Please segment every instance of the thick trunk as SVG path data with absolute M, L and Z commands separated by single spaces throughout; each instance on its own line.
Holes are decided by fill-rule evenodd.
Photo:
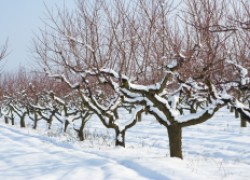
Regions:
M 37 129 L 37 120 L 35 120 L 34 123 L 33 129 Z
M 85 139 L 84 133 L 85 123 L 86 125 L 85 119 L 82 119 L 82 123 L 80 128 L 78 134 L 80 141 L 84 141 Z
M 23 116 L 21 116 L 20 121 L 20 125 L 23 129 L 24 128 L 26 127 L 25 120 L 25 115 Z
M 239 118 L 239 113 L 237 109 L 235 111 L 235 118 Z
M 242 113 L 241 114 L 241 127 L 247 127 L 247 119 L 248 117 Z
M 170 156 L 171 157 L 176 157 L 181 159 L 183 158 L 182 153 L 182 128 L 177 124 L 172 124 L 172 125 L 167 127 L 168 131 L 169 140 Z
M 48 121 L 48 128 L 50 131 L 52 124 L 52 120 L 53 120 L 51 116 L 50 119 Z
M 11 122 L 13 126 L 15 124 L 14 117 L 13 113 L 11 113 Z
M 52 125 L 49 121 L 47 125 L 48 125 L 48 130 L 50 130 Z
M 14 125 L 15 124 L 14 117 L 11 117 L 11 124 Z
M 121 131 L 120 132 L 117 128 L 116 130 L 116 135 L 115 144 L 116 146 L 120 146 L 125 147 L 125 130 Z
M 36 129 L 37 128 L 38 118 L 37 114 L 35 112 L 34 117 L 34 124 L 33 129 Z
M 191 114 L 195 114 L 197 111 L 194 106 L 195 105 L 192 105 L 190 111 Z
M 137 121 L 140 122 L 141 122 L 141 113 L 138 113 Z
M 9 120 L 8 117 L 4 117 L 6 125 L 7 124 L 9 124 Z
M 66 119 L 64 126 L 64 132 L 66 133 L 68 125 L 69 125 L 69 121 L 67 120 Z
M 84 141 L 85 139 L 84 133 L 83 129 L 80 129 L 78 133 L 78 134 L 80 141 Z

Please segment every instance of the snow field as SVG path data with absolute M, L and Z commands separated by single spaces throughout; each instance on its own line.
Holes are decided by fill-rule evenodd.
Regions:
M 71 179 L 142 179 L 232 179 L 250 179 L 250 128 L 240 128 L 240 121 L 237 119 L 225 109 L 217 113 L 214 118 L 203 124 L 189 127 L 183 129 L 183 150 L 184 160 L 169 157 L 167 132 L 165 128 L 156 123 L 150 116 L 142 116 L 142 122 L 140 122 L 126 133 L 126 148 L 114 147 L 114 132 L 103 127 L 98 120 L 89 121 L 87 125 L 87 139 L 83 142 L 79 142 L 74 136 L 74 132 L 69 130 L 68 134 L 61 133 L 60 127 L 54 125 L 54 129 L 45 131 L 44 125 L 40 121 L 38 130 L 33 130 L 29 128 L 22 129 L 16 126 L 4 125 L 2 119 L 0 125 L 0 179 Z

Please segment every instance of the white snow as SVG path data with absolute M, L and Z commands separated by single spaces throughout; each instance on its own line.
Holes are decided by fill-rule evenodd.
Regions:
M 137 113 L 143 109 L 143 107 L 137 106 L 137 107 L 132 109 L 130 113 L 126 110 L 123 108 L 119 108 L 118 111 L 119 117 L 115 122 L 115 123 L 119 128 L 120 131 L 124 130 L 126 127 L 127 126 L 133 123 L 133 122 L 138 119 L 136 119 Z
M 76 179 L 91 179 L 96 180 L 109 179 L 113 180 L 122 179 L 134 179 L 138 180 L 145 179 L 211 179 L 215 180 L 224 179 L 238 179 L 245 180 L 250 179 L 250 127 L 244 128 L 240 128 L 240 121 L 233 116 L 227 109 L 218 112 L 214 118 L 200 125 L 193 126 L 183 129 L 183 150 L 184 160 L 169 157 L 167 131 L 164 127 L 155 122 L 152 116 L 147 115 L 143 115 L 142 122 L 140 122 L 126 133 L 126 148 L 114 148 L 114 134 L 112 130 L 108 130 L 101 125 L 100 121 L 89 121 L 87 125 L 87 129 L 89 133 L 84 143 L 78 141 L 68 134 L 59 135 L 54 131 L 45 131 L 40 121 L 38 125 L 39 129 L 35 131 L 30 128 L 22 129 L 16 126 L 6 125 L 0 119 L 0 179 L 11 179 L 20 180 L 33 179 L 38 180 L 47 179 L 51 180 L 58 179 L 67 180 Z
M 171 69 L 176 67 L 178 65 L 178 61 L 176 59 L 172 60 L 169 64 L 168 62 L 167 67 Z
M 210 111 L 212 113 L 213 111 L 208 108 L 207 109 L 198 111 L 197 113 L 181 115 L 176 117 L 176 121 L 180 123 L 185 122 L 187 122 L 191 120 L 197 119 L 204 115 L 205 113 Z
M 59 97 L 55 96 L 54 95 L 54 100 L 59 103 L 59 104 L 64 105 L 66 104 L 64 100 Z
M 244 67 L 236 62 L 228 60 L 227 62 L 234 65 L 237 69 L 238 68 L 240 75 L 240 77 L 241 85 L 245 85 L 250 83 L 250 78 L 248 76 L 248 69 Z
M 112 74 L 115 78 L 119 79 L 120 77 L 120 75 L 115 71 L 111 69 L 105 68 L 104 68 L 100 70 L 101 72 L 108 73 Z
M 162 84 L 158 83 L 151 85 L 142 85 L 134 84 L 130 82 L 129 83 L 129 87 L 133 89 L 134 90 L 146 91 L 149 92 L 151 90 L 159 90 L 161 85 Z
M 248 107 L 236 99 L 235 100 L 234 105 L 236 108 L 243 109 L 248 109 Z

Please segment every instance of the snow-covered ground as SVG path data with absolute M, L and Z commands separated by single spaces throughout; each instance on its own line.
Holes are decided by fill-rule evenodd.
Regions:
M 68 134 L 60 134 L 55 131 L 44 131 L 43 129 L 33 130 L 29 128 L 22 129 L 16 126 L 5 125 L 1 119 L 0 126 L 0 179 L 47 179 L 63 179 L 67 180 L 74 179 L 115 179 L 155 179 L 159 180 L 166 179 L 243 179 L 250 179 L 250 128 L 240 128 L 240 121 L 226 110 L 217 113 L 213 119 L 200 125 L 192 126 L 183 130 L 183 150 L 184 160 L 180 160 L 175 158 L 169 158 L 167 132 L 165 128 L 159 125 L 150 118 L 144 116 L 143 120 L 127 132 L 126 137 L 126 148 L 120 148 L 114 147 L 113 132 L 107 130 L 97 121 L 89 122 L 87 125 L 88 133 L 86 142 L 80 142 Z

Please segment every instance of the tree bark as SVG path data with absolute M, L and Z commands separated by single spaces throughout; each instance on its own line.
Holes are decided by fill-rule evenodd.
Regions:
M 8 117 L 4 117 L 6 125 L 7 124 L 9 124 L 9 120 Z
M 23 129 L 24 128 L 26 127 L 25 120 L 25 115 L 24 115 L 20 117 L 20 125 Z
M 14 117 L 12 115 L 11 120 L 11 124 L 14 125 L 15 125 Z
M 126 147 L 125 146 L 125 130 L 121 131 L 120 131 L 117 129 L 115 130 L 116 134 L 115 145 L 118 146 Z
M 182 129 L 176 122 L 175 124 L 171 124 L 173 125 L 167 127 L 168 131 L 169 140 L 170 156 L 171 157 L 176 157 L 181 159 L 183 158 L 182 153 Z
M 48 120 L 48 130 L 50 130 L 52 125 L 53 117 L 52 115 Z
M 36 129 L 37 128 L 38 118 L 37 113 L 35 113 L 34 116 L 34 124 L 33 129 Z
M 67 120 L 66 119 L 64 126 L 64 132 L 66 133 L 68 125 L 69 125 L 69 121 Z
M 14 125 L 15 123 L 14 116 L 12 112 L 11 114 L 11 124 Z
M 80 141 L 84 141 L 85 139 L 84 133 L 85 123 L 86 125 L 85 119 L 82 119 L 82 123 L 80 128 L 78 134 Z
M 235 111 L 235 118 L 239 118 L 239 113 L 237 109 Z
M 240 114 L 241 116 L 240 120 L 241 118 L 241 127 L 247 127 L 247 119 L 248 117 L 242 113 Z

